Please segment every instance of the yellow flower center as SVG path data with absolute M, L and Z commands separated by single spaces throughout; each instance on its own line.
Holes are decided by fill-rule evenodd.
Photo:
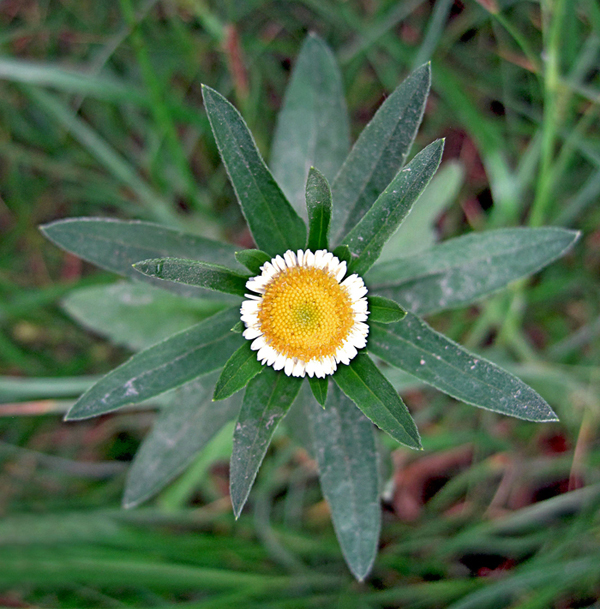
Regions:
M 261 325 L 261 329 L 268 343 L 277 351 L 289 357 L 294 357 L 307 362 L 312 358 L 333 355 L 346 337 L 354 322 L 354 317 L 349 294 L 337 281 L 333 276 L 318 268 L 293 267 L 276 275 L 266 287 L 258 315 Z

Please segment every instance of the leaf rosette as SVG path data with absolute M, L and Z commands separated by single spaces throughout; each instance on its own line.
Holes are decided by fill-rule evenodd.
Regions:
M 468 404 L 531 421 L 556 421 L 556 415 L 542 397 L 515 376 L 436 332 L 416 314 L 467 305 L 549 264 L 575 243 L 578 234 L 560 228 L 502 229 L 454 239 L 413 256 L 377 263 L 385 245 L 400 228 L 434 175 L 442 159 L 443 140 L 434 141 L 406 163 L 424 111 L 430 85 L 430 65 L 419 67 L 387 98 L 349 151 L 348 123 L 339 72 L 329 48 L 312 34 L 305 42 L 295 67 L 275 134 L 273 172 L 266 165 L 242 116 L 222 95 L 205 85 L 202 93 L 215 140 L 257 249 L 236 252 L 234 247 L 153 224 L 100 219 L 70 219 L 43 226 L 44 234 L 61 248 L 136 282 L 136 293 L 155 294 L 158 287 L 170 291 L 166 315 L 175 315 L 179 305 L 190 316 L 190 298 L 207 304 L 197 310 L 198 322 L 146 347 L 85 391 L 66 416 L 70 420 L 90 418 L 145 401 L 177 388 L 180 396 L 163 412 L 135 458 L 124 496 L 128 508 L 148 499 L 173 479 L 230 419 L 236 419 L 230 477 L 231 498 L 236 516 L 241 512 L 277 427 L 295 401 L 310 423 L 311 452 L 316 456 L 322 487 L 346 561 L 358 580 L 367 576 L 376 554 L 380 524 L 377 455 L 373 423 L 407 448 L 421 449 L 421 439 L 411 414 L 380 365 L 381 360 Z M 86 325 L 95 324 L 87 313 Z

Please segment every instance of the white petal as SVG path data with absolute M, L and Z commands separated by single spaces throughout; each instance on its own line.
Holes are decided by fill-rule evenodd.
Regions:
M 335 277 L 339 284 L 342 280 L 347 271 L 347 265 L 346 261 L 343 261 L 338 264 L 337 270 L 335 272 Z
M 279 370 L 283 369 L 286 363 L 286 359 L 288 359 L 282 354 L 278 354 L 278 355 L 273 365 L 274 370 Z
M 294 252 L 290 250 L 287 250 L 284 255 L 284 259 L 289 269 L 290 268 L 297 266 L 297 260 L 296 256 Z
M 262 335 L 257 338 L 252 342 L 251 346 L 251 350 L 255 350 L 254 351 L 258 350 L 263 347 L 267 344 L 265 337 Z
M 301 360 L 297 360 L 297 361 L 294 366 L 293 373 L 294 376 L 299 377 L 304 377 L 305 375 L 306 366 L 305 362 Z
M 287 358 L 285 364 L 284 371 L 287 376 L 291 376 L 294 365 L 294 360 L 291 358 Z
M 313 254 L 311 250 L 306 250 L 305 255 L 305 266 L 307 267 L 311 267 L 315 266 L 315 254 Z
M 286 270 L 286 265 L 285 261 L 281 255 L 277 255 L 272 261 L 273 265 L 280 271 L 282 271 Z
M 243 333 L 243 337 L 248 340 L 252 340 L 262 335 L 262 331 L 258 328 L 247 328 Z

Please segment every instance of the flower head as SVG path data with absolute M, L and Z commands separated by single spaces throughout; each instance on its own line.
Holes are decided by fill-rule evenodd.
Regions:
M 339 363 L 348 364 L 365 345 L 369 327 L 365 322 L 368 317 L 366 294 L 367 290 L 362 279 L 356 273 L 344 279 L 347 271 L 346 263 L 326 250 L 299 250 L 295 253 L 289 249 L 283 256 L 278 255 L 261 267 L 261 274 L 247 281 L 246 287 L 256 294 L 247 294 L 241 308 L 241 318 L 246 326 L 243 336 L 252 342 L 251 348 L 257 351 L 258 359 L 277 370 L 283 369 L 288 376 L 324 377 L 335 372 Z

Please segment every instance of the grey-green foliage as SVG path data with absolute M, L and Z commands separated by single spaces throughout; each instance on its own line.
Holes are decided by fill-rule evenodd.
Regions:
M 399 442 L 411 448 L 420 448 L 421 444 L 419 434 L 410 413 L 401 398 L 368 355 L 364 352 L 359 354 L 347 365 L 340 365 L 334 377 L 334 381 L 342 390 L 362 411 L 375 424 Z
M 225 300 L 232 298 L 203 289 L 175 283 L 164 283 L 157 279 L 143 276 L 135 271 L 132 266 L 136 262 L 152 258 L 183 257 L 219 264 L 224 264 L 234 269 L 241 269 L 234 257 L 235 250 L 234 246 L 146 222 L 127 221 L 99 218 L 73 218 L 54 222 L 41 227 L 42 232 L 53 242 L 63 249 L 102 268 L 135 280 L 145 281 L 183 295 Z
M 312 34 L 307 37 L 297 58 L 278 118 L 277 125 L 273 140 L 270 164 L 274 175 L 291 203 L 302 218 L 307 218 L 304 199 L 306 179 L 311 166 L 317 167 L 331 183 L 349 151 L 349 125 L 340 72 L 331 50 L 318 36 Z
M 443 149 L 443 140 L 438 140 L 428 146 L 397 174 L 355 226 L 344 238 L 343 243 L 349 247 L 352 257 L 350 271 L 362 275 L 376 262 L 385 244 L 397 230 L 431 179 L 438 167 L 441 160 Z
M 576 239 L 575 233 L 556 229 L 510 229 L 456 239 L 425 252 L 371 267 L 382 251 L 401 224 L 435 172 L 443 147 L 435 141 L 403 168 L 422 117 L 430 81 L 429 65 L 417 69 L 387 98 L 343 162 L 348 147 L 347 120 L 339 76 L 333 57 L 321 41 L 312 36 L 305 44 L 293 76 L 278 125 L 273 160 L 280 187 L 264 163 L 240 113 L 215 90 L 203 88 L 206 108 L 218 147 L 255 242 L 260 249 L 235 254 L 235 248 L 145 223 L 74 220 L 47 225 L 44 232 L 59 246 L 109 270 L 184 294 L 216 298 L 214 293 L 185 282 L 234 293 L 216 297 L 235 305 L 135 355 L 88 390 L 68 414 L 74 419 L 98 415 L 152 397 L 199 378 L 198 407 L 186 399 L 162 413 L 131 474 L 126 500 L 135 504 L 164 486 L 236 411 L 238 396 L 228 397 L 246 386 L 234 437 L 230 482 L 235 515 L 242 509 L 278 423 L 286 415 L 303 382 L 259 363 L 240 333 L 239 306 L 247 275 L 238 262 L 256 274 L 270 256 L 306 247 L 307 231 L 302 219 L 305 178 L 314 165 L 306 192 L 310 223 L 309 244 L 315 248 L 326 246 L 331 211 L 331 248 L 355 272 L 366 273 L 372 311 L 367 350 L 397 368 L 467 403 L 530 420 L 555 421 L 555 414 L 537 393 L 511 374 L 469 352 L 437 332 L 411 313 L 399 322 L 405 311 L 390 298 L 422 312 L 466 304 L 538 269 L 563 253 Z M 356 578 L 363 579 L 369 571 L 376 553 L 380 522 L 374 429 L 363 413 L 398 441 L 417 449 L 421 441 L 412 417 L 393 386 L 364 350 L 347 365 L 341 364 L 332 378 L 305 382 L 293 421 L 311 420 L 312 440 L 289 424 L 318 460 L 321 483 L 345 557 Z M 424 243 L 431 243 L 433 211 L 416 222 Z M 131 265 L 150 260 L 145 271 L 173 280 L 164 281 L 135 272 Z M 222 367 L 214 397 L 226 397 L 224 404 L 208 402 L 207 394 Z M 333 181 L 331 210 L 326 178 Z M 166 317 L 156 309 L 157 324 Z
M 170 404 L 162 409 L 152 429 L 137 452 L 128 473 L 123 500 L 123 505 L 130 508 L 140 504 L 159 491 L 184 469 L 229 420 L 234 419 L 240 409 L 241 396 L 234 396 L 217 404 L 212 399 L 213 388 L 219 373 L 215 372 L 190 382 L 176 390 L 169 398 Z
M 231 328 L 239 318 L 239 309 L 230 308 L 211 317 L 135 355 L 126 362 L 108 374 L 81 396 L 67 415 L 68 420 L 79 420 L 110 412 L 126 405 L 138 403 L 177 387 L 197 377 L 222 367 L 235 349 L 239 346 L 243 339 L 239 334 L 231 332 Z
M 367 280 L 373 292 L 398 301 L 414 313 L 426 313 L 465 305 L 502 288 L 511 282 L 535 272 L 565 253 L 578 239 L 578 232 L 560 228 L 509 228 L 470 234 L 449 240 L 413 257 L 404 258 L 375 265 L 368 273 Z
M 230 469 L 230 492 L 233 509 L 237 518 L 244 505 L 277 426 L 289 409 L 297 395 L 302 383 L 302 379 L 288 376 L 265 366 L 263 372 L 249 382 L 245 392 L 240 413 L 235 428 Z
M 384 246 L 379 262 L 410 256 L 432 247 L 438 239 L 435 223 L 440 214 L 454 203 L 464 180 L 464 170 L 462 164 L 457 161 L 451 160 L 444 162 L 421 195 L 418 204 L 413 206 L 410 214 L 403 222 L 399 229 Z
M 147 276 L 154 277 L 162 280 L 175 282 L 186 285 L 197 286 L 216 291 L 239 296 L 243 296 L 246 291 L 245 285 L 250 275 L 238 273 L 221 265 L 217 265 L 204 262 L 177 258 L 161 258 L 141 261 L 133 265 L 135 270 Z
M 199 322 L 223 308 L 224 304 L 217 301 L 183 297 L 142 283 L 120 282 L 104 286 L 95 286 L 77 289 L 71 292 L 62 301 L 62 307 L 70 316 L 89 329 L 109 339 L 115 344 L 127 347 L 135 351 L 144 349 Z
M 245 122 L 235 107 L 220 94 L 209 87 L 203 85 L 203 98 L 214 136 L 233 187 L 255 242 L 259 249 L 273 255 L 279 254 L 289 249 L 295 250 L 304 247 L 306 238 L 306 226 L 286 198 L 265 164 L 257 148 L 253 138 Z
M 332 209 L 332 197 L 329 185 L 325 177 L 316 169 L 311 166 L 306 183 L 306 205 L 308 217 L 308 233 L 307 248 L 314 252 L 320 249 L 328 249 L 330 224 Z
M 263 370 L 263 364 L 258 360 L 256 352 L 251 350 L 250 341 L 244 341 L 244 343 L 229 359 L 226 363 L 216 384 L 213 398 L 216 400 L 222 400 L 229 397 L 246 386 L 248 382 Z
M 332 187 L 334 207 L 332 222 L 332 244 L 337 245 L 344 235 L 352 229 L 368 210 L 380 194 L 388 185 L 405 162 L 421 122 L 430 85 L 431 73 L 430 65 L 426 64 L 412 73 L 386 100 L 360 135 L 334 181 Z
M 408 313 L 405 319 L 398 323 L 385 325 L 373 324 L 370 332 L 368 348 L 373 354 L 457 399 L 482 408 L 532 421 L 555 421 L 557 417 L 548 404 L 532 389 L 516 377 L 488 361 L 468 351 L 433 329 L 413 314 Z
M 381 512 L 379 503 L 378 466 L 373 426 L 355 406 L 333 383 L 324 408 L 317 404 L 305 386 L 302 397 L 310 416 L 313 446 L 319 470 L 321 489 L 331 508 L 333 522 L 345 559 L 356 578 L 362 580 L 369 573 L 377 552 L 381 519 Z

